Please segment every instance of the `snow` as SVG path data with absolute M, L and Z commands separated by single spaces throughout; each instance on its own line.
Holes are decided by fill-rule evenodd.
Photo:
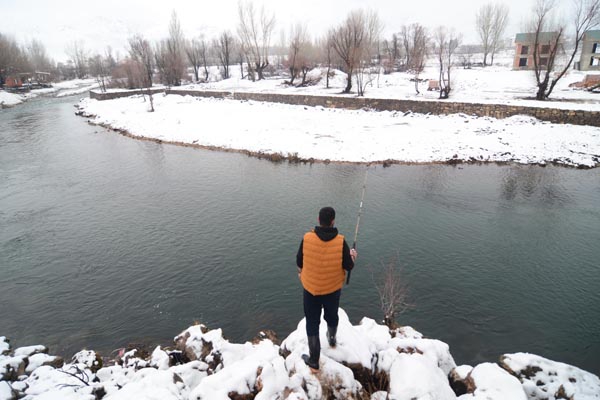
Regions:
M 8 353 L 10 349 L 10 345 L 8 339 L 4 336 L 0 336 L 0 356 Z
M 2 109 L 4 105 L 5 106 L 13 106 L 22 103 L 24 100 L 23 96 L 20 95 L 15 93 L 11 93 L 1 90 L 0 91 L 0 109 Z
M 298 321 L 297 328 L 279 346 L 267 338 L 244 343 L 233 343 L 224 338 L 221 328 L 210 330 L 204 325 L 191 326 L 175 337 L 176 357 L 171 357 L 172 351 L 158 345 L 147 359 L 140 358 L 141 352 L 134 349 L 98 370 L 98 354 L 90 350 L 83 350 L 60 368 L 41 364 L 53 356 L 42 353 L 29 356 L 30 366 L 18 380 L 8 383 L 6 379 L 16 379 L 14 374 L 6 378 L 0 376 L 0 400 L 13 399 L 13 389 L 20 398 L 27 400 L 94 400 L 97 394 L 105 393 L 103 399 L 180 400 L 228 399 L 233 395 L 261 400 L 289 399 L 302 400 L 328 398 L 342 399 L 449 400 L 457 399 L 448 381 L 448 370 L 452 369 L 453 376 L 470 381 L 471 392 L 460 396 L 461 400 L 479 400 L 545 398 L 552 400 L 573 396 L 578 400 L 598 400 L 600 395 L 600 381 L 597 376 L 574 367 L 525 353 L 504 355 L 501 359 L 502 368 L 493 363 L 456 367 L 447 345 L 439 340 L 424 338 L 421 333 L 408 326 L 391 330 L 369 318 L 363 318 L 358 325 L 352 325 L 346 313 L 339 309 L 338 346 L 330 349 L 325 338 L 326 324 L 322 321 L 320 334 L 322 346 L 319 373 L 313 374 L 301 358 L 307 351 L 305 320 Z M 44 347 L 30 346 L 19 350 L 20 356 L 9 353 L 0 356 L 0 371 L 5 371 L 5 367 L 17 368 L 23 365 L 25 355 Z M 374 393 L 369 394 L 356 377 L 370 375 L 373 383 L 383 376 L 388 385 L 370 388 Z M 179 359 L 191 359 L 177 365 L 172 365 Z M 0 338 L 0 343 L 8 343 L 5 338 Z
M 600 128 L 543 122 L 527 116 L 514 116 L 506 119 L 480 118 L 459 114 L 437 116 L 407 113 L 335 109 L 260 102 L 159 94 L 154 96 L 155 113 L 148 113 L 149 103 L 141 96 L 102 101 L 85 99 L 80 103 L 84 113 L 95 116 L 90 121 L 126 131 L 134 136 L 202 146 L 298 157 L 308 159 L 367 163 L 388 160 L 410 163 L 446 162 L 450 160 L 471 160 L 490 162 L 544 163 L 552 162 L 568 165 L 594 167 L 598 162 L 600 151 Z
M 516 353 L 514 354 L 507 354 L 501 357 L 501 363 L 515 373 L 521 379 L 523 387 L 529 398 L 547 398 L 551 400 L 558 399 L 561 388 L 564 393 L 562 398 L 569 398 L 573 397 L 578 400 L 600 400 L 600 378 L 597 376 L 573 366 L 551 360 L 535 355 L 527 353 Z
M 447 400 L 456 399 L 456 396 L 448 384 L 447 375 L 441 370 L 428 358 L 419 354 L 406 354 L 404 353 L 395 355 L 395 359 L 390 368 L 390 393 L 395 399 L 402 400 L 420 399 L 421 400 Z
M 503 400 L 507 399 L 516 400 L 527 400 L 527 397 L 519 380 L 514 376 L 510 374 L 496 364 L 488 363 L 484 363 L 476 366 L 470 373 L 470 376 L 473 380 L 476 388 L 474 393 L 460 396 L 458 400 Z
M 47 353 L 48 349 L 44 346 L 40 345 L 33 345 L 35 346 L 30 346 L 22 347 L 15 349 L 14 354 L 16 356 L 28 356 L 39 353 Z
M 582 81 L 586 74 L 593 74 L 597 72 L 569 70 L 558 83 L 548 101 L 541 102 L 532 100 L 537 90 L 533 71 L 519 70 L 512 70 L 514 49 L 508 49 L 495 56 L 495 66 L 466 68 L 456 65 L 452 71 L 452 90 L 449 101 L 472 103 L 506 104 L 525 106 L 600 111 L 600 96 L 596 93 L 591 93 L 584 90 L 569 88 L 570 83 Z M 332 70 L 333 76 L 329 80 L 330 87 L 326 89 L 325 68 L 315 69 L 309 72 L 309 76 L 314 79 L 321 79 L 314 85 L 303 87 L 296 87 L 282 84 L 288 78 L 276 77 L 254 82 L 241 78 L 239 67 L 230 66 L 231 79 L 222 80 L 219 69 L 215 67 L 210 68 L 209 82 L 182 86 L 181 89 L 280 93 L 306 95 L 327 95 L 356 96 L 356 84 L 353 78 L 353 94 L 340 95 L 346 84 L 346 74 L 338 70 Z M 427 81 L 419 84 L 420 94 L 416 94 L 413 74 L 396 72 L 387 75 L 382 74 L 378 76 L 374 73 L 372 83 L 366 87 L 365 97 L 369 98 L 438 101 L 439 92 L 427 90 Z M 430 59 L 420 79 L 439 79 L 439 69 L 434 59 Z M 484 55 L 474 56 L 473 60 L 482 59 Z
M 38 353 L 32 355 L 28 357 L 28 364 L 26 368 L 26 372 L 32 372 L 39 367 L 46 363 L 50 363 L 58 359 L 58 357 L 42 353 Z

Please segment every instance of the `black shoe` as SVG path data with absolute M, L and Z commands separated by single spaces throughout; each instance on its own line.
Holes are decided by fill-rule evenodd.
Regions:
M 308 343 L 310 356 L 305 354 L 301 357 L 307 365 L 314 372 L 319 370 L 320 345 L 319 336 L 308 336 Z
M 328 342 L 330 347 L 336 347 L 337 342 L 336 337 L 337 329 L 337 325 L 336 327 L 332 327 L 328 326 L 327 334 Z

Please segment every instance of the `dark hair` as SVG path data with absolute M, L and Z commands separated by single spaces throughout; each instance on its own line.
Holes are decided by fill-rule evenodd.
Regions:
M 327 227 L 331 225 L 332 221 L 334 221 L 335 217 L 335 210 L 331 207 L 323 207 L 319 212 L 319 222 L 322 227 Z

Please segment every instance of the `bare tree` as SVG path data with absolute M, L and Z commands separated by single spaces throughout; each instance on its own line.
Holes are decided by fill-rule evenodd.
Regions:
M 290 41 L 288 55 L 288 68 L 290 72 L 290 79 L 289 84 L 293 85 L 295 79 L 299 74 L 303 60 L 309 42 L 307 28 L 306 24 L 298 23 L 292 27 L 290 34 Z
M 418 87 L 420 74 L 423 72 L 428 54 L 429 39 L 429 35 L 425 27 L 418 23 L 414 23 L 410 25 L 402 27 L 401 35 L 403 47 L 405 54 L 404 70 L 411 72 L 414 76 L 415 86 L 415 90 L 418 95 L 420 93 Z
M 457 49 L 460 44 L 461 38 L 454 30 L 449 30 L 445 27 L 438 27 L 435 31 L 433 37 L 433 49 L 438 61 L 439 67 L 439 75 L 440 99 L 446 99 L 448 98 L 452 88 L 451 83 L 451 72 L 454 61 L 454 55 Z
M 507 6 L 503 4 L 490 2 L 481 6 L 476 15 L 476 29 L 482 45 L 484 54 L 483 65 L 487 67 L 487 57 L 491 54 L 491 61 L 490 65 L 493 64 L 493 59 L 501 40 L 501 38 L 506 28 L 508 21 L 508 14 L 509 10 Z
M 180 86 L 182 78 L 185 72 L 184 52 L 185 42 L 176 12 L 173 10 L 169 26 L 169 36 L 156 44 L 155 53 L 155 60 L 157 68 L 159 71 L 160 78 L 163 83 L 169 86 Z
M 14 38 L 4 35 L 0 33 L 0 85 L 3 85 L 10 74 L 29 71 L 30 67 L 26 51 L 22 49 Z
M 396 328 L 396 316 L 408 310 L 411 306 L 408 302 L 408 286 L 404 281 L 402 275 L 402 269 L 397 264 L 396 259 L 384 264 L 382 262 L 381 275 L 376 277 L 372 268 L 370 268 L 373 281 L 379 296 L 381 309 L 384 315 L 384 323 L 391 329 Z
M 247 60 L 249 73 L 253 76 L 255 71 L 258 76 L 258 80 L 264 79 L 264 70 L 269 64 L 269 50 L 271 37 L 275 24 L 275 18 L 274 14 L 267 14 L 263 6 L 258 16 L 252 2 L 244 2 L 240 1 L 238 5 L 238 13 L 239 19 L 238 30 L 241 46 Z
M 496 3 L 494 13 L 494 17 L 492 27 L 492 43 L 490 51 L 491 60 L 490 65 L 493 65 L 496 52 L 502 47 L 502 38 L 508 24 L 509 9 L 507 5 L 505 4 Z
M 99 54 L 96 54 L 89 58 L 89 68 L 91 75 L 95 76 L 96 80 L 100 86 L 101 92 L 106 92 L 106 88 L 107 80 L 110 75 L 110 72 L 108 62 L 106 58 Z
M 343 93 L 350 93 L 352 86 L 352 77 L 357 68 L 361 66 L 361 61 L 367 61 L 369 46 L 373 45 L 372 41 L 375 40 L 375 33 L 379 34 L 380 26 L 378 16 L 374 13 L 366 13 L 363 9 L 359 9 L 350 12 L 344 22 L 340 25 L 332 30 L 330 35 L 333 48 L 341 60 L 344 66 L 344 70 L 347 74 L 347 83 Z M 377 27 L 377 32 L 373 28 Z
M 202 59 L 202 50 L 200 41 L 197 39 L 193 39 L 187 42 L 185 47 L 185 51 L 188 61 L 194 70 L 194 74 L 195 82 L 199 82 L 199 69 L 201 65 Z
M 380 37 L 382 29 L 382 25 L 376 12 L 368 12 L 365 16 L 365 36 L 360 53 L 357 67 L 355 70 L 358 92 L 358 96 L 364 96 L 366 87 L 374 80 L 375 76 L 379 76 L 380 69 L 380 62 L 381 58 L 379 52 Z M 374 59 L 377 59 L 376 67 L 372 64 Z
M 30 65 L 33 71 L 37 71 L 50 72 L 53 63 L 47 55 L 45 47 L 42 42 L 34 38 L 27 47 L 27 53 Z
M 397 69 L 398 62 L 400 55 L 400 42 L 398 34 L 394 33 L 389 41 L 387 39 L 383 41 L 383 47 L 386 57 L 383 63 L 384 74 L 389 74 Z
M 235 46 L 235 40 L 229 31 L 223 31 L 218 38 L 213 41 L 213 47 L 215 50 L 216 55 L 223 70 L 223 79 L 228 79 L 230 76 L 229 69 L 230 63 Z
M 78 79 L 82 79 L 86 77 L 87 71 L 88 51 L 86 50 L 84 45 L 82 41 L 72 41 L 67 47 L 66 52 L 72 62 L 75 69 L 75 73 Z
M 573 48 L 563 66 L 559 67 L 557 56 L 563 48 L 567 29 L 564 24 L 557 24 L 553 26 L 553 12 L 556 6 L 556 0 L 538 0 L 534 8 L 534 14 L 532 22 L 532 30 L 534 38 L 533 45 L 533 55 L 534 71 L 538 89 L 536 95 L 536 100 L 545 100 L 549 97 L 559 80 L 563 77 L 570 67 L 582 41 L 585 32 L 597 26 L 600 22 L 600 0 L 574 0 L 573 33 Z
M 131 59 L 135 62 L 141 73 L 141 86 L 147 88 L 147 92 L 150 102 L 150 112 L 154 112 L 153 99 L 151 90 L 154 67 L 154 58 L 151 43 L 140 35 L 136 35 L 129 39 L 129 52 Z

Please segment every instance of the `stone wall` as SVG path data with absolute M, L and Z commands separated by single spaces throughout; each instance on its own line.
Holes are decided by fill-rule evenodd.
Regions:
M 495 104 L 462 103 L 445 100 L 424 100 L 420 101 L 392 99 L 380 99 L 353 97 L 262 93 L 219 91 L 200 91 L 165 89 L 152 89 L 153 93 L 164 92 L 168 94 L 188 95 L 199 97 L 205 97 L 228 98 L 238 100 L 249 100 L 311 106 L 320 106 L 330 108 L 361 109 L 371 109 L 381 111 L 393 111 L 440 115 L 460 113 L 482 117 L 487 116 L 501 119 L 516 115 L 529 115 L 541 120 L 556 123 L 567 123 L 577 125 L 583 125 L 600 126 L 600 112 L 591 111 L 575 110 Z M 129 96 L 142 93 L 142 91 L 99 93 L 91 91 L 90 98 L 101 100 L 106 100 Z

